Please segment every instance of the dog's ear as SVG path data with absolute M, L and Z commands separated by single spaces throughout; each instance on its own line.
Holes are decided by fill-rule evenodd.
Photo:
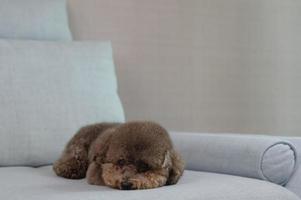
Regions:
M 110 144 L 113 129 L 108 129 L 98 138 L 94 141 L 89 151 L 89 155 L 88 155 L 90 163 L 95 162 L 98 164 L 100 164 L 104 163 L 104 160 Z
M 169 170 L 169 177 L 168 177 L 166 185 L 169 185 L 176 184 L 183 173 L 184 169 L 184 162 L 181 157 L 175 150 L 171 150 L 169 153 L 169 155 L 171 162 L 171 166 Z
M 89 165 L 88 169 L 86 173 L 86 177 L 88 181 L 89 184 L 96 185 L 104 185 L 104 182 L 102 176 L 102 163 L 103 165 L 105 159 L 106 153 L 109 147 L 111 139 L 111 135 L 107 132 L 103 133 L 104 135 L 99 136 L 102 138 L 97 138 L 93 143 L 90 149 L 89 154 Z
M 89 166 L 86 173 L 86 178 L 89 184 L 96 185 L 104 185 L 104 182 L 102 176 L 102 166 L 96 163 L 97 162 L 91 162 Z

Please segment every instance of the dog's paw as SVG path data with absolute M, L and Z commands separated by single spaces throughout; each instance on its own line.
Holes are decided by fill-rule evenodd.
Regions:
M 122 188 L 123 184 L 121 184 L 121 189 L 128 188 L 132 189 L 130 190 L 141 189 L 150 189 L 160 187 L 166 184 L 166 177 L 163 176 L 155 173 L 145 173 L 143 174 L 139 174 L 127 180 L 124 185 L 124 188 Z
M 56 161 L 58 162 L 54 163 L 53 168 L 54 172 L 59 176 L 70 179 L 78 179 L 85 178 L 85 174 L 86 170 L 84 166 L 82 166 L 75 160 L 69 160 L 64 162 Z

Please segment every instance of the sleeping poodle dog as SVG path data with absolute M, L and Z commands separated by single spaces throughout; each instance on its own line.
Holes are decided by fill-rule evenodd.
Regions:
M 87 178 L 88 183 L 96 185 L 106 185 L 110 187 L 124 190 L 143 189 L 149 189 L 171 184 L 176 184 L 183 172 L 184 168 L 184 164 L 179 154 L 174 150 L 169 136 L 166 130 L 156 123 L 150 122 L 130 122 L 122 124 L 110 123 L 101 123 L 87 126 L 80 129 L 68 143 L 61 157 L 54 164 L 53 169 L 58 176 L 73 179 Z

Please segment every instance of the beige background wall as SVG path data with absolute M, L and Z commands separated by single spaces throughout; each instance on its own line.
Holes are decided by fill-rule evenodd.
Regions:
M 160 122 L 168 128 L 174 130 L 209 132 L 225 132 L 258 133 L 285 135 L 301 135 L 301 1 L 297 0 L 70 0 L 69 7 L 71 26 L 75 39 L 81 40 L 85 39 L 112 40 L 119 81 L 120 93 L 128 120 L 137 119 L 152 119 Z

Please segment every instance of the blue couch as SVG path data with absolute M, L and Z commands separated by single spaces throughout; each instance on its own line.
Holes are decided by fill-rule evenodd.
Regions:
M 294 169 L 294 175 L 290 176 L 288 182 L 283 186 L 258 178 L 254 178 L 246 177 L 230 174 L 210 172 L 216 170 L 216 165 L 206 171 L 202 171 L 202 160 L 200 160 L 204 154 L 209 152 L 200 152 L 200 150 L 204 150 L 204 146 L 200 146 L 202 140 L 208 136 L 208 134 L 204 134 L 182 133 L 172 132 L 171 136 L 177 149 L 182 153 L 187 165 L 183 176 L 178 184 L 149 190 L 129 191 L 122 191 L 100 186 L 94 186 L 87 184 L 86 180 L 70 180 L 57 177 L 53 172 L 51 166 L 45 166 L 36 168 L 28 167 L 4 167 L 0 168 L 0 200 L 16 200 L 20 199 L 25 200 L 45 200 L 49 199 L 54 200 L 84 200 L 128 199 L 161 199 L 175 199 L 188 199 L 195 200 L 199 199 L 210 200 L 300 200 L 301 194 L 301 168 Z M 301 138 L 287 138 L 299 152 L 297 156 L 301 156 Z M 244 138 L 248 136 L 236 136 Z M 256 138 L 261 136 L 251 136 Z M 229 163 L 234 165 L 238 163 Z M 298 165 L 300 164 L 300 158 Z

